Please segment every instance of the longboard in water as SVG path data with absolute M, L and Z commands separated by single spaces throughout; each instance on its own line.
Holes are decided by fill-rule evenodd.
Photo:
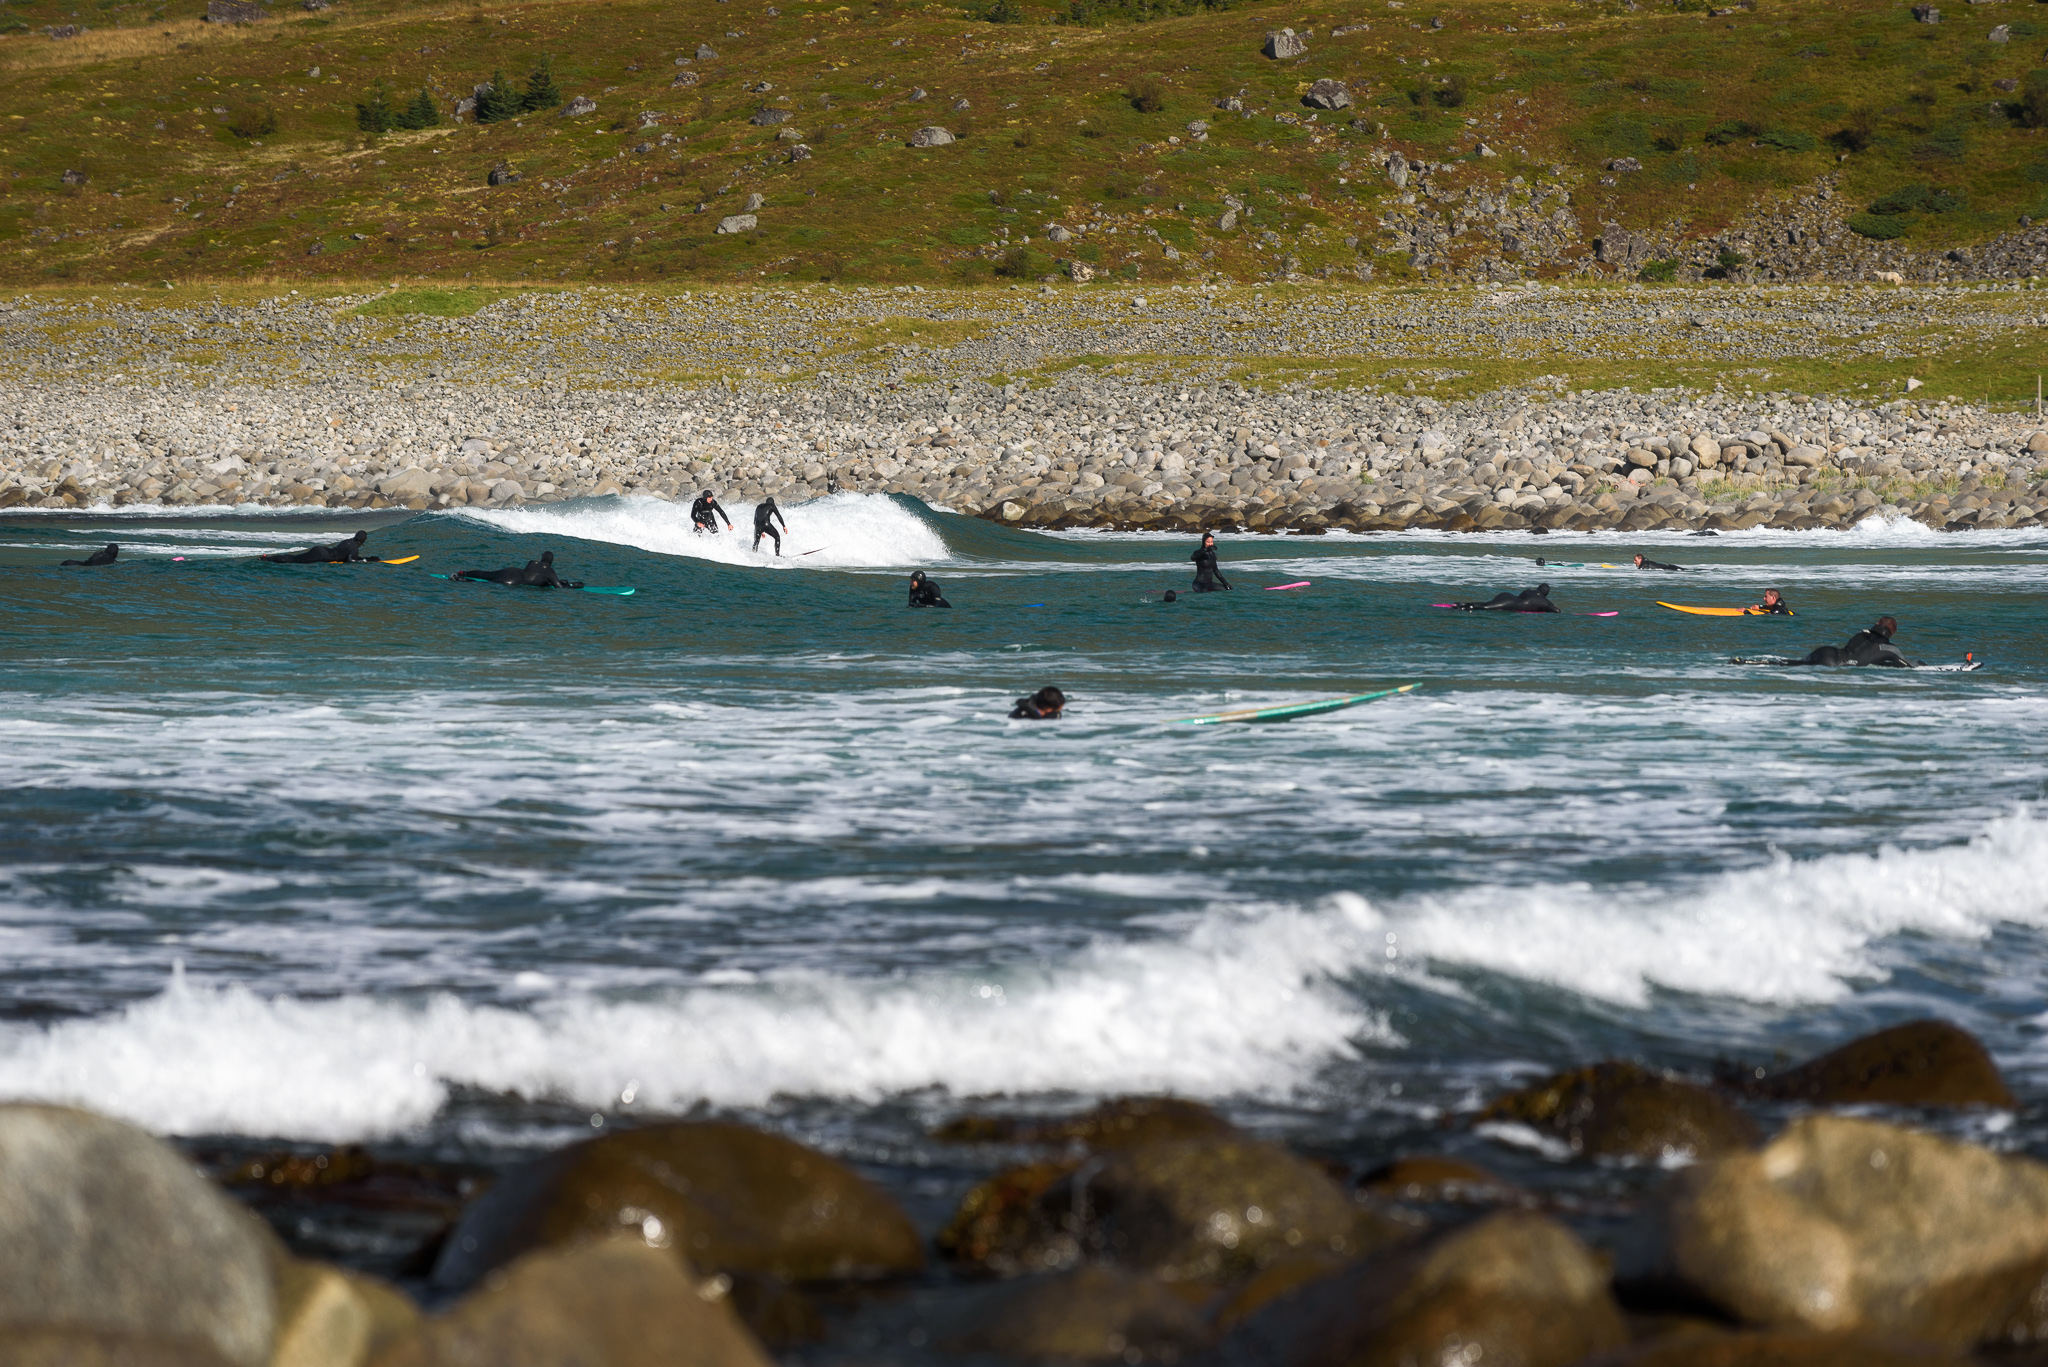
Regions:
M 1488 611 L 1512 613 L 1516 615 L 1576 615 L 1592 617 L 1614 617 L 1620 615 L 1619 610 L 1613 610 L 1583 613 L 1544 613 L 1505 608 L 1498 609 L 1482 609 Z M 1431 607 L 1447 609 L 1459 609 L 1461 605 L 1454 603 L 1435 603 Z
M 1275 722 L 1340 710 L 1379 699 L 1406 693 L 1420 687 L 1418 683 L 1391 689 L 1300 703 L 1245 709 L 1194 717 L 1175 719 L 1176 724 L 1199 725 Z
M 1311 581 L 1298 581 L 1293 583 L 1271 586 L 1267 586 L 1263 591 L 1281 591 L 1305 588 L 1311 586 Z
M 637 591 L 629 586 L 591 586 L 585 585 L 574 591 L 619 596 L 631 596 Z M 546 588 L 555 586 L 537 585 L 493 585 L 500 587 L 527 587 Z M 430 577 L 447 580 L 453 580 L 454 576 L 448 574 L 432 573 Z M 462 580 L 458 582 L 490 583 L 494 581 Z
M 304 564 L 321 565 L 344 564 L 366 564 L 399 565 L 409 564 L 420 559 L 419 554 L 409 556 L 387 559 L 371 557 L 358 561 L 327 561 L 305 562 L 273 560 L 269 555 L 258 557 L 266 563 L 281 564 Z M 180 560 L 186 557 L 173 557 Z
M 1782 616 L 1789 617 L 1795 615 L 1789 611 L 1785 613 L 1770 613 L 1753 610 L 1749 608 L 1728 608 L 1689 606 L 1657 600 L 1657 605 L 1679 612 L 1696 615 L 1725 617 L 1758 616 Z
M 1733 657 L 1730 662 L 1735 665 L 1765 667 L 1779 667 L 1794 666 L 1824 668 L 1873 668 L 1881 671 L 1899 666 L 1866 666 L 1853 664 L 1837 666 L 1803 666 L 1800 660 L 1782 656 Z M 1902 668 L 1914 672 L 1977 672 L 1985 666 L 1983 660 L 1972 654 L 1960 662 L 1929 664 L 1913 664 Z
M 1539 567 L 1550 568 L 1556 567 L 1571 568 L 1595 568 L 1614 569 L 1631 568 L 1627 566 L 1600 562 L 1565 562 L 1536 557 L 1535 562 Z

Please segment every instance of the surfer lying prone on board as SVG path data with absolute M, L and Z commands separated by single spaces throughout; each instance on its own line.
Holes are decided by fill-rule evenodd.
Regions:
M 485 582 L 516 586 L 556 587 L 568 589 L 583 588 L 582 581 L 568 581 L 559 577 L 553 566 L 553 552 L 543 552 L 539 561 L 530 561 L 522 568 L 505 568 L 493 571 L 467 570 L 451 575 L 450 579 Z
M 1676 572 L 1681 571 L 1685 568 L 1674 564 L 1656 561 L 1648 558 L 1637 552 L 1633 557 L 1634 567 L 1638 569 Z
M 951 604 L 946 600 L 935 581 L 929 579 L 921 569 L 911 573 L 908 589 L 908 607 L 926 607 L 951 608 Z
M 1196 576 L 1191 590 L 1198 593 L 1230 590 L 1231 586 L 1218 569 L 1214 534 L 1205 532 L 1197 549 L 1190 558 L 1196 566 Z
M 1546 583 L 1516 594 L 1503 591 L 1485 602 L 1463 602 L 1450 605 L 1465 611 L 1480 611 L 1485 610 L 1530 613 L 1555 613 L 1559 611 L 1549 599 L 1550 586 Z
M 98 567 L 115 563 L 119 550 L 118 543 L 110 543 L 101 550 L 94 552 L 85 559 L 66 559 L 61 562 L 61 566 L 74 567 Z
M 342 541 L 323 546 L 318 546 L 295 552 L 265 554 L 261 559 L 273 563 L 308 564 L 331 563 L 378 563 L 379 558 L 362 556 L 360 552 L 368 532 L 360 530 Z
M 1898 624 L 1892 616 L 1883 616 L 1870 627 L 1857 633 L 1842 647 L 1823 646 L 1815 649 L 1804 658 L 1788 662 L 1794 665 L 1825 666 L 1859 665 L 1870 666 L 1910 667 L 1910 663 L 1891 642 Z
M 1792 615 L 1792 610 L 1783 596 L 1782 591 L 1776 588 L 1768 588 L 1764 594 L 1762 603 L 1752 605 L 1746 610 L 1752 614 L 1777 615 Z
M 1018 699 L 1008 715 L 1012 719 L 1059 719 L 1067 698 L 1059 688 L 1048 685 L 1026 697 Z

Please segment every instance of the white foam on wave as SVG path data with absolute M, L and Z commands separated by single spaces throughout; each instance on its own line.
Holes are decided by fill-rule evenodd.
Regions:
M 731 510 L 735 528 L 712 535 L 693 531 L 687 504 L 639 496 L 494 510 L 468 510 L 454 515 L 518 534 L 563 535 L 730 565 L 785 568 L 889 568 L 946 563 L 951 557 L 943 537 L 931 524 L 887 496 L 847 492 L 781 507 L 788 528 L 779 558 L 765 539 L 759 552 L 752 550 L 751 506 L 739 505 Z
M 404 1132 L 428 1123 L 457 1085 L 610 1108 L 629 1087 L 642 1108 L 676 1112 L 700 1101 L 745 1107 L 784 1093 L 868 1100 L 934 1086 L 969 1096 L 1007 1091 L 1168 1092 L 1196 1096 L 1282 1094 L 1305 1083 L 1323 1063 L 1365 1039 L 1398 1044 L 1384 1022 L 1333 981 L 1361 967 L 1378 947 L 1339 910 L 1212 913 L 1177 933 L 1146 940 L 1103 941 L 1053 966 L 857 979 L 816 972 L 720 981 L 646 1001 L 535 995 L 546 975 L 519 974 L 515 1005 L 469 1003 L 447 995 L 411 1002 L 357 995 L 325 1000 L 262 996 L 238 985 L 188 985 L 180 974 L 162 995 L 105 1017 L 0 1029 L 0 1095 L 84 1104 L 169 1133 L 231 1132 L 345 1140 Z
M 1631 1006 L 1644 1005 L 1657 988 L 1760 1003 L 1826 1003 L 1848 996 L 1858 982 L 1882 981 L 1891 975 L 1883 942 L 1900 934 L 1980 941 L 2002 923 L 2048 927 L 2048 824 L 2024 814 L 2001 819 L 1969 842 L 1919 850 L 1882 849 L 1873 854 L 1833 854 L 1800 861 L 1780 858 L 1765 866 L 1711 876 L 1690 889 L 1594 889 L 1582 884 L 1475 888 L 1373 909 L 1357 898 L 1350 909 L 1361 925 L 1384 927 L 1402 956 L 1491 971 Z

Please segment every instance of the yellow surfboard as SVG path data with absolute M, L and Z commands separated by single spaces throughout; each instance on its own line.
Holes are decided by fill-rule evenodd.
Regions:
M 382 560 L 381 563 L 388 565 L 400 565 L 412 563 L 420 558 L 417 554 L 411 556 Z
M 1775 614 L 1756 612 L 1748 608 L 1730 608 L 1687 606 L 1658 600 L 1657 605 L 1687 614 L 1727 617 L 1735 617 L 1753 615 L 1772 615 L 1791 616 L 1796 614 L 1791 613 Z

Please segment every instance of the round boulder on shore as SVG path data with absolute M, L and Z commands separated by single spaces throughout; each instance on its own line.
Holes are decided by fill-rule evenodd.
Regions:
M 1495 1100 L 1478 1116 L 1478 1123 L 1519 1124 L 1562 1142 L 1577 1156 L 1660 1160 L 1681 1156 L 1699 1158 L 1745 1148 L 1759 1138 L 1754 1124 L 1726 1100 L 1709 1089 L 1630 1062 L 1610 1061 L 1559 1074 Z
M 541 1158 L 507 1174 L 468 1209 L 445 1243 L 431 1279 L 438 1288 L 465 1289 L 526 1251 L 634 1234 L 650 1246 L 672 1249 L 701 1271 L 758 1274 L 796 1283 L 866 1278 L 916 1272 L 926 1261 L 922 1240 L 908 1216 L 887 1196 L 837 1160 L 780 1136 L 727 1122 L 662 1124 L 595 1138 Z
M 1986 1106 L 2010 1109 L 2018 1104 L 1987 1050 L 1972 1034 L 1944 1021 L 1929 1019 L 1904 1023 L 1857 1039 L 1798 1066 L 1775 1073 L 1765 1069 L 1723 1068 L 1722 1076 L 1748 1095 L 1766 1099 L 1825 1105 L 1880 1104 L 1911 1106 Z

